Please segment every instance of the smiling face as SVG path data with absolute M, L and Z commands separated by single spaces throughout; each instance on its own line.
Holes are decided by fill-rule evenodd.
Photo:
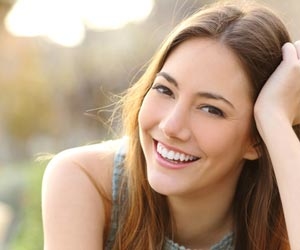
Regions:
M 246 74 L 236 56 L 226 47 L 217 41 L 209 39 L 194 38 L 180 44 L 169 56 L 144 99 L 139 114 L 139 129 L 141 144 L 145 155 L 148 181 L 152 188 L 161 194 L 170 195 L 195 195 L 228 189 L 234 190 L 245 159 L 255 159 L 257 155 L 255 150 L 252 146 L 251 131 L 252 110 L 253 106 L 250 95 L 250 84 Z

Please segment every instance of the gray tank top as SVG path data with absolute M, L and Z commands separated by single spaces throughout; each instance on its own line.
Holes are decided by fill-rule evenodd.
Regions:
M 112 183 L 112 206 L 111 221 L 109 234 L 105 246 L 104 250 L 110 250 L 113 244 L 117 230 L 118 222 L 118 218 L 119 212 L 121 208 L 118 204 L 118 196 L 120 181 L 122 173 L 124 159 L 126 152 L 126 144 L 125 140 L 123 140 L 120 147 L 117 151 L 114 158 L 114 165 Z M 221 241 L 210 248 L 210 250 L 234 250 L 233 243 L 233 234 L 231 233 L 224 237 Z M 164 246 L 162 250 L 190 250 L 190 249 L 180 245 L 167 238 L 166 238 Z

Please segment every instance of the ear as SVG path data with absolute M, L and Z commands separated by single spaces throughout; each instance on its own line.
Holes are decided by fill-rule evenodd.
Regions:
M 257 141 L 253 143 L 250 143 L 246 149 L 244 156 L 244 159 L 251 160 L 255 160 L 259 158 L 261 156 L 259 148 L 260 144 L 260 143 L 261 142 Z

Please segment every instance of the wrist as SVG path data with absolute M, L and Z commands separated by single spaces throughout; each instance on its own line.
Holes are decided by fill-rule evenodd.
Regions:
M 259 110 L 258 112 L 257 108 L 254 112 L 254 116 L 257 128 L 260 134 L 263 139 L 267 136 L 270 135 L 270 136 L 274 136 L 278 133 L 280 133 L 284 130 L 288 128 L 292 128 L 292 126 L 291 122 L 288 117 L 277 110 L 266 110 L 268 109 L 263 110 Z

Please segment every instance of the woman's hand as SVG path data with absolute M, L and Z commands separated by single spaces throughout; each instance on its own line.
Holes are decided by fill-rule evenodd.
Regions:
M 300 41 L 293 44 L 289 43 L 285 44 L 282 49 L 283 55 L 283 60 L 265 84 L 258 97 L 254 107 L 254 112 L 257 128 L 268 150 L 273 166 L 279 189 L 291 249 L 300 249 L 300 240 L 299 236 L 300 228 L 300 190 L 299 186 L 300 180 L 300 142 L 293 129 L 292 125 L 300 124 Z
M 279 121 L 288 122 L 292 125 L 300 124 L 300 41 L 293 43 L 286 43 L 282 48 L 283 60 L 265 84 L 258 97 L 254 107 L 254 115 L 258 124 L 258 129 L 266 123 L 279 122 Z

